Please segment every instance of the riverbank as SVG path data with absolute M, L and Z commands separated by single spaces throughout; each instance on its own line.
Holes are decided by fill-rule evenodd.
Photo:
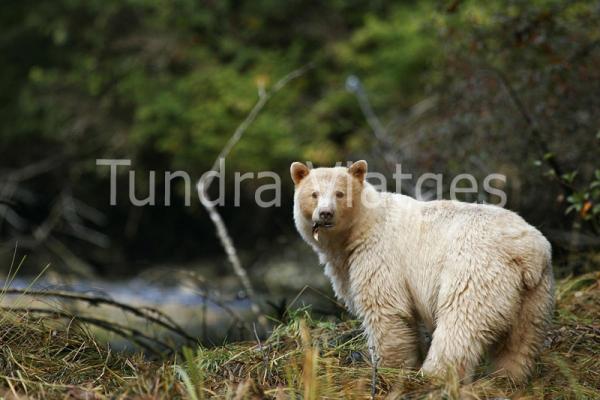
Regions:
M 315 321 L 308 310 L 299 310 L 278 326 L 266 340 L 234 343 L 209 349 L 204 347 L 187 348 L 178 355 L 151 361 L 139 355 L 127 355 L 113 352 L 109 347 L 100 344 L 85 326 L 74 321 L 64 322 L 25 314 L 5 313 L 1 319 L 0 376 L 1 395 L 7 398 L 170 398 L 199 399 L 212 397 L 241 399 L 268 398 L 370 398 L 372 371 L 363 338 L 356 322 Z M 377 397 L 406 398 L 506 398 L 565 399 L 600 398 L 600 276 L 600 272 L 560 281 L 557 288 L 557 307 L 554 326 L 548 335 L 544 351 L 535 374 L 527 386 L 519 387 L 500 379 L 481 376 L 469 385 L 460 386 L 452 375 L 441 381 L 426 379 L 417 373 L 391 369 L 378 370 L 376 391 Z

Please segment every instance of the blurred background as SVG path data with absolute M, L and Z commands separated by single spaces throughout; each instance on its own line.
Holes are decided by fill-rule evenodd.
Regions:
M 600 1 L 330 1 L 57 0 L 49 2 L 7 0 L 0 14 L 0 264 L 5 276 L 19 267 L 14 285 L 25 286 L 49 263 L 39 286 L 108 293 L 130 302 L 198 305 L 191 299 L 198 289 L 217 292 L 244 309 L 245 294 L 228 261 L 211 220 L 193 192 L 190 207 L 185 207 L 183 182 L 176 179 L 170 206 L 164 206 L 164 171 L 185 170 L 194 180 L 209 170 L 224 145 L 264 92 L 268 94 L 279 79 L 298 69 L 300 75 L 273 94 L 226 159 L 226 202 L 217 208 L 265 310 L 279 315 L 300 294 L 313 293 L 322 300 L 324 313 L 340 313 L 312 250 L 300 242 L 292 221 L 293 186 L 288 174 L 290 162 L 311 160 L 316 167 L 365 158 L 371 170 L 386 174 L 391 185 L 395 162 L 416 176 L 428 172 L 444 174 L 444 198 L 453 177 L 464 172 L 475 176 L 480 184 L 490 172 L 506 175 L 507 206 L 541 230 L 553 242 L 556 276 L 583 273 L 600 267 Z M 282 178 L 282 207 L 259 208 L 254 201 L 255 190 L 265 179 L 242 182 L 240 207 L 234 207 L 233 172 L 277 171 Z M 130 159 L 136 172 L 135 189 L 138 199 L 148 196 L 149 170 L 156 170 L 156 206 L 134 207 L 128 199 L 128 168 L 119 168 L 117 206 L 109 205 L 110 169 L 95 165 L 99 158 Z M 464 201 L 489 201 L 481 183 L 477 194 Z

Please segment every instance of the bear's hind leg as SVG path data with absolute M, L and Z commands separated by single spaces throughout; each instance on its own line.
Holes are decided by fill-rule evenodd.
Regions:
M 449 368 L 454 368 L 460 379 L 467 381 L 471 379 L 474 369 L 483 355 L 485 348 L 485 344 L 482 338 L 467 329 L 462 329 L 456 321 L 445 320 L 447 321 L 438 321 L 438 325 L 433 334 L 433 339 L 423 366 L 422 370 L 425 374 L 442 376 L 447 373 Z
M 442 375 L 450 368 L 455 368 L 460 378 L 469 381 L 476 367 L 491 343 L 495 341 L 507 328 L 519 304 L 519 287 L 514 284 L 515 278 L 506 274 L 496 273 L 500 268 L 498 264 L 485 263 L 480 268 L 466 268 L 448 271 L 447 275 L 440 277 L 443 283 L 439 293 L 444 294 L 438 300 L 436 324 L 430 348 L 422 369 L 425 374 Z
M 521 309 L 516 318 L 498 352 L 493 356 L 492 365 L 492 370 L 501 375 L 506 376 L 516 382 L 523 382 L 532 371 L 535 359 L 543 345 L 544 339 L 553 307 L 553 300 L 552 291 L 553 283 L 551 274 L 545 273 L 540 282 L 535 288 L 529 290 L 523 294 Z

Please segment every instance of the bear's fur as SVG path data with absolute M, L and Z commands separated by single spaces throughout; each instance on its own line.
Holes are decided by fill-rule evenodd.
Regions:
M 493 370 L 520 382 L 527 377 L 542 346 L 553 308 L 553 277 L 551 263 L 551 246 L 541 233 L 515 213 L 495 206 L 446 201 L 421 202 L 403 195 L 377 191 L 365 179 L 368 164 L 361 160 L 348 168 L 318 168 L 310 170 L 302 163 L 292 163 L 291 174 L 295 184 L 294 217 L 298 231 L 317 253 L 332 283 L 336 296 L 344 302 L 349 310 L 361 318 L 371 348 L 379 358 L 381 366 L 420 368 L 427 374 L 443 374 L 449 366 L 456 369 L 462 378 L 469 379 L 486 351 L 491 355 Z M 431 334 L 431 341 L 423 360 L 420 355 L 422 326 Z

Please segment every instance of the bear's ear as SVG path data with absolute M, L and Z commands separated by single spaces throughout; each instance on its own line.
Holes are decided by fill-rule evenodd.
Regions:
M 308 175 L 310 171 L 308 167 L 304 164 L 300 162 L 295 162 L 291 164 L 290 171 L 292 179 L 295 185 L 297 185 Z
M 363 182 L 366 174 L 367 172 L 367 163 L 365 160 L 361 160 L 352 164 L 348 169 L 348 173 L 355 177 L 360 181 Z

